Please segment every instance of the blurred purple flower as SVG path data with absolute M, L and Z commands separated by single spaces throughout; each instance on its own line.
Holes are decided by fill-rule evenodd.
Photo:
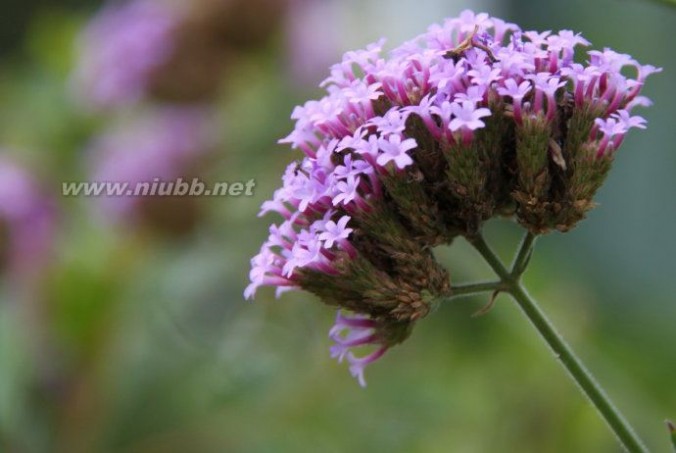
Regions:
M 50 199 L 40 192 L 37 182 L 26 170 L 15 163 L 4 157 L 0 157 L 0 255 L 0 272 L 7 272 L 18 277 L 32 274 L 40 269 L 48 259 L 54 237 L 54 233 L 56 218 L 54 206 Z
M 79 39 L 80 56 L 74 79 L 75 90 L 88 104 L 98 108 L 112 107 L 135 102 L 145 94 L 152 71 L 166 60 L 172 52 L 172 33 L 177 24 L 178 14 L 167 5 L 161 2 L 150 0 L 131 0 L 127 2 L 112 2 L 101 10 L 88 25 Z
M 327 27 L 327 21 L 335 19 L 339 13 L 340 2 L 335 0 L 290 0 L 290 7 L 287 13 L 285 32 L 289 54 L 288 61 L 289 70 L 294 82 L 301 86 L 317 84 L 323 77 L 326 69 L 339 54 L 338 50 L 340 41 L 339 28 L 334 26 Z
M 209 110 L 200 108 L 176 108 L 164 107 L 141 119 L 134 118 L 133 123 L 118 125 L 105 132 L 95 140 L 90 150 L 92 162 L 91 182 L 127 183 L 129 188 L 133 189 L 137 183 L 151 183 L 155 180 L 165 181 L 187 176 L 201 157 L 211 148 L 215 137 L 209 126 Z M 141 198 L 129 196 L 103 196 L 98 199 L 105 214 L 117 217 L 129 215 Z

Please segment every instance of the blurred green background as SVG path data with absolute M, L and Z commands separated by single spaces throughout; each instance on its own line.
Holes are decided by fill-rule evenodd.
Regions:
M 249 260 L 266 236 L 270 218 L 256 218 L 260 204 L 271 196 L 287 163 L 300 156 L 275 142 L 291 130 L 292 107 L 321 92 L 314 88 L 323 75 L 300 82 L 287 45 L 288 24 L 275 29 L 267 42 L 243 53 L 223 77 L 222 94 L 213 99 L 222 136 L 205 176 L 215 180 L 257 180 L 255 197 L 200 199 L 200 220 L 191 232 L 175 237 L 139 225 L 110 225 L 92 215 L 92 199 L 60 197 L 61 181 L 86 180 L 87 145 L 111 118 L 81 110 L 73 100 L 69 86 L 77 54 L 73 42 L 100 3 L 82 0 L 60 1 L 5 1 L 0 22 L 0 148 L 30 167 L 58 205 L 58 230 L 52 258 L 44 271 L 18 291 L 9 277 L 0 277 L 0 451 L 15 452 L 494 452 L 620 452 L 614 438 L 512 302 L 502 295 L 488 316 L 470 317 L 487 299 L 463 299 L 444 306 L 419 324 L 410 339 L 367 370 L 368 388 L 361 389 L 343 366 L 329 358 L 327 333 L 335 313 L 306 293 L 290 293 L 277 301 L 264 289 L 253 304 L 241 298 L 248 280 Z M 332 59 L 384 36 L 391 47 L 468 7 L 517 23 L 524 29 L 580 31 L 597 48 L 609 47 L 665 69 L 649 81 L 644 92 L 656 105 L 639 113 L 648 119 L 649 130 L 630 133 L 598 198 L 600 206 L 572 232 L 542 237 L 524 281 L 653 451 L 670 451 L 663 419 L 676 417 L 676 163 L 674 109 L 676 105 L 676 8 L 644 0 L 533 2 L 522 0 L 496 2 L 349 0 L 333 3 L 316 28 Z M 491 277 L 489 270 L 465 243 L 437 251 L 456 283 Z M 506 259 L 521 234 L 513 224 L 497 221 L 488 224 L 487 236 Z

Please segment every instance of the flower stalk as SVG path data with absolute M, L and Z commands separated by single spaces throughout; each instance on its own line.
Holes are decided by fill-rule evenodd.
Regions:
M 535 242 L 537 236 L 531 232 L 527 232 L 524 237 L 513 263 L 511 273 L 512 277 L 517 278 L 521 276 L 525 271 L 529 263 L 533 253 Z
M 491 281 L 489 282 L 483 282 L 470 284 L 466 284 L 454 286 L 451 287 L 452 294 L 452 298 L 475 295 L 487 292 L 491 292 L 500 291 L 504 290 L 504 284 L 500 281 Z
M 478 234 L 468 239 L 471 244 L 481 255 L 501 280 L 495 287 L 509 294 L 516 302 L 575 382 L 592 403 L 617 437 L 625 449 L 630 452 L 648 452 L 647 448 L 624 417 L 610 399 L 608 395 L 575 353 L 565 341 L 535 301 L 526 291 L 521 281 L 521 276 L 527 267 L 528 259 L 532 252 L 536 236 L 530 233 L 526 233 L 515 259 L 512 273 L 508 270 L 486 242 L 482 235 Z M 480 288 L 483 284 L 473 285 Z

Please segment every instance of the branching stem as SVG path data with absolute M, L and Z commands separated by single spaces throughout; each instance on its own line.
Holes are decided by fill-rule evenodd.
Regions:
M 480 234 L 467 239 L 490 266 L 501 280 L 497 282 L 481 283 L 456 287 L 453 296 L 465 295 L 488 291 L 499 291 L 509 293 L 574 380 L 596 408 L 618 438 L 626 450 L 632 453 L 649 451 L 626 420 L 612 402 L 606 393 L 557 331 L 535 301 L 524 288 L 521 282 L 521 276 L 527 267 L 533 248 L 536 236 L 530 233 L 524 237 L 510 272 Z

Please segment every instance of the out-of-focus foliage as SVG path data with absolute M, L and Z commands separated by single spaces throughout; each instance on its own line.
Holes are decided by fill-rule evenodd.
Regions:
M 488 316 L 470 317 L 487 300 L 467 298 L 442 307 L 421 323 L 411 339 L 369 369 L 369 387 L 363 391 L 344 368 L 329 358 L 327 333 L 335 313 L 305 293 L 290 293 L 277 302 L 266 292 L 254 305 L 243 301 L 242 292 L 247 283 L 250 257 L 267 234 L 267 222 L 256 217 L 260 204 L 271 196 L 287 163 L 297 155 L 275 143 L 289 131 L 292 106 L 318 94 L 314 83 L 294 81 L 282 27 L 266 45 L 241 55 L 223 77 L 222 94 L 213 98 L 221 139 L 203 175 L 214 181 L 257 180 L 254 197 L 198 198 L 201 218 L 188 235 L 168 236 L 150 228 L 111 223 L 96 213 L 96 198 L 61 198 L 61 182 L 88 180 L 88 146 L 110 119 L 81 110 L 73 100 L 70 74 L 77 58 L 72 43 L 93 10 L 43 3 L 43 7 L 13 6 L 27 25 L 18 38 L 1 42 L 5 53 L 0 63 L 0 149 L 36 173 L 44 191 L 58 205 L 58 230 L 50 262 L 37 278 L 20 288 L 10 277 L 0 277 L 0 451 L 23 452 L 151 452 L 378 451 L 435 452 L 533 451 L 544 452 L 618 452 L 615 440 L 513 304 L 502 295 Z M 510 3 L 474 5 L 530 29 L 571 29 L 582 32 L 597 48 L 608 46 L 665 69 L 644 90 L 656 103 L 646 114 L 650 129 L 630 136 L 618 156 L 608 181 L 599 195 L 601 206 L 573 232 L 542 237 L 525 282 L 655 452 L 669 449 L 662 419 L 676 416 L 675 266 L 676 182 L 676 130 L 673 126 L 676 10 L 655 3 L 622 1 L 538 3 L 515 0 Z M 342 51 L 386 36 L 395 44 L 469 5 L 444 2 L 397 2 L 349 0 L 335 7 L 322 25 Z M 438 249 L 439 259 L 448 266 L 454 283 L 490 277 L 489 271 L 461 240 L 452 249 Z M 506 258 L 517 240 L 518 230 L 506 222 L 490 223 L 487 234 Z

